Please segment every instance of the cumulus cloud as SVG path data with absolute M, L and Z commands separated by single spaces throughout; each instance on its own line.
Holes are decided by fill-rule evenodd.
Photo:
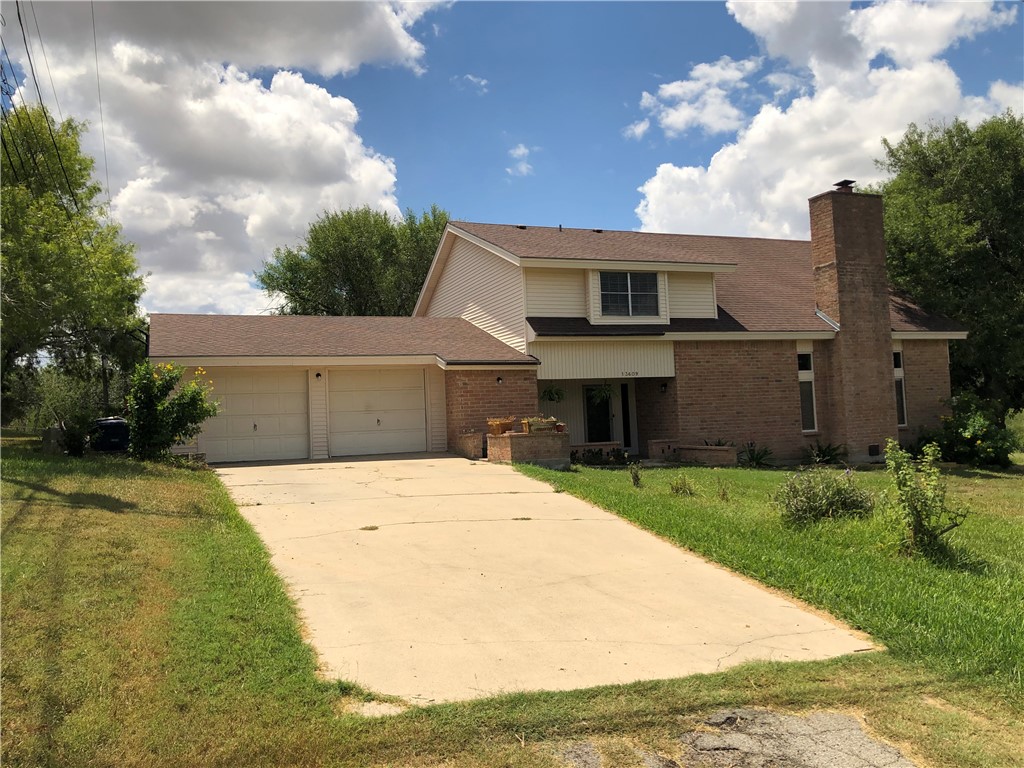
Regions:
M 410 28 L 432 5 L 415 3 L 158 3 L 96 4 L 104 128 L 109 165 L 111 209 L 136 247 L 142 273 L 149 273 L 143 305 L 150 311 L 257 312 L 272 302 L 254 285 L 252 274 L 277 246 L 295 244 L 322 210 L 366 205 L 398 215 L 395 161 L 365 144 L 358 131 L 359 111 L 351 100 L 330 93 L 299 70 L 326 75 L 354 72 L 366 64 L 390 64 L 421 72 L 422 45 L 411 36 Z M 36 7 L 63 112 L 90 123 L 82 148 L 98 160 L 97 177 L 105 180 L 91 36 L 86 41 L 80 30 L 91 27 L 88 3 L 40 3 Z
M 644 118 L 625 127 L 622 132 L 624 136 L 629 139 L 639 140 L 646 134 L 650 127 L 650 119 Z
M 808 232 L 806 199 L 845 177 L 867 184 L 883 179 L 873 160 L 882 154 L 881 139 L 899 140 L 910 121 L 921 124 L 961 117 L 975 123 L 1010 106 L 1019 111 L 1023 93 L 1021 85 L 995 80 L 984 95 L 965 94 L 955 71 L 938 56 L 957 41 L 1014 21 L 1017 8 L 989 3 L 924 3 L 893 0 L 862 8 L 845 3 L 797 2 L 762 3 L 730 2 L 727 7 L 738 22 L 755 34 L 777 69 L 760 80 L 774 90 L 752 117 L 741 122 L 735 139 L 721 147 L 706 166 L 680 166 L 664 162 L 640 188 L 642 199 L 636 210 L 643 230 L 804 238 Z M 778 102 L 779 98 L 796 94 L 786 106 Z M 686 94 L 697 86 L 685 85 L 680 90 Z M 875 60 L 882 53 L 891 63 Z M 721 61 L 708 66 L 721 70 Z M 671 124 L 665 134 L 674 135 Z
M 691 69 L 689 78 L 660 85 L 656 94 L 642 93 L 640 106 L 654 117 L 667 136 L 674 137 L 693 127 L 701 127 L 708 133 L 732 132 L 743 124 L 744 114 L 732 102 L 730 94 L 746 87 L 745 78 L 760 67 L 760 58 L 735 61 L 726 55 L 715 62 L 699 64 Z
M 533 166 L 527 161 L 531 153 L 531 149 L 520 143 L 508 151 L 509 156 L 516 161 L 511 167 L 506 167 L 506 173 L 511 176 L 527 176 L 533 173 Z

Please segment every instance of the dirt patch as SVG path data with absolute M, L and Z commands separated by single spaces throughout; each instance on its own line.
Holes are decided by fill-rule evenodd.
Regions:
M 721 711 L 708 718 L 701 728 L 682 734 L 678 739 L 679 749 L 675 754 L 636 749 L 638 762 L 648 768 L 916 768 L 914 764 L 893 747 L 869 736 L 854 717 L 833 712 L 815 712 L 804 716 L 783 714 L 765 710 L 737 709 Z M 572 768 L 604 768 L 599 752 L 591 742 L 584 741 L 565 747 L 560 754 L 564 763 Z

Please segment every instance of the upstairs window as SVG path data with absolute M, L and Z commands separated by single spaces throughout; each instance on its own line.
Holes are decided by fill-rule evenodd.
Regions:
M 601 312 L 603 316 L 657 317 L 659 313 L 657 272 L 600 272 L 601 292 Z

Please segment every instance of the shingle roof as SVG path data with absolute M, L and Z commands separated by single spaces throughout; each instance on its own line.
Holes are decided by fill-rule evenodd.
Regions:
M 512 364 L 536 364 L 535 358 L 517 351 L 462 318 L 392 317 L 343 317 L 152 314 L 150 318 L 150 356 L 163 358 L 301 356 L 306 357 L 399 356 L 435 355 L 447 363 Z
M 456 221 L 452 225 L 521 258 L 594 260 L 627 263 L 633 261 L 686 264 L 735 264 L 735 271 L 716 273 L 715 283 L 720 320 L 675 322 L 671 328 L 664 326 L 664 331 L 680 332 L 719 331 L 782 332 L 828 331 L 835 329 L 816 315 L 810 241 L 616 231 L 487 224 Z M 921 310 L 908 300 L 894 296 L 891 305 L 892 328 L 896 331 L 954 332 L 967 330 L 955 322 Z M 591 335 L 596 332 L 580 326 L 572 326 L 577 333 L 568 333 L 570 327 L 563 322 L 555 325 L 567 335 Z M 538 320 L 543 328 L 554 327 L 544 323 L 552 318 L 530 318 L 536 333 L 548 336 L 533 324 Z M 650 335 L 651 325 L 635 333 Z

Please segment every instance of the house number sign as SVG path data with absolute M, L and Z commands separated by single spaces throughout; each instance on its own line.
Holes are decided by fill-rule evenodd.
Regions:
M 637 371 L 621 371 L 621 377 L 639 377 L 639 372 Z

